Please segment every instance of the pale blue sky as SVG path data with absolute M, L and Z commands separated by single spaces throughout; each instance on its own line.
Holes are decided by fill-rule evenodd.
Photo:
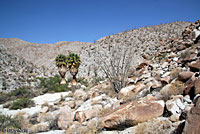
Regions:
M 118 33 L 125 30 L 154 25 L 162 24 L 177 21 L 186 21 L 193 22 L 200 19 L 200 0 L 0 0 L 0 38 L 19 38 L 26 41 L 36 43 L 55 43 L 59 41 L 78 41 L 91 42 L 105 36 Z

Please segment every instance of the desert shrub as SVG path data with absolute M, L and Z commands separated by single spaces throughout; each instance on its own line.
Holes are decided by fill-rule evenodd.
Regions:
M 167 55 L 167 53 L 164 53 L 158 57 L 159 62 L 160 61 L 164 59 Z
M 66 91 L 71 90 L 68 86 L 68 84 L 62 84 L 61 86 L 60 81 L 60 77 L 57 75 L 55 75 L 55 76 L 47 78 L 41 78 L 43 77 L 38 78 L 40 81 L 39 88 L 41 88 L 43 92 L 43 93 L 52 92 L 62 92 Z
M 99 47 L 99 50 L 96 50 L 95 57 L 95 59 L 94 60 L 104 74 L 108 79 L 112 85 L 112 88 L 116 91 L 114 92 L 119 92 L 121 89 L 122 88 L 126 86 L 128 81 L 128 73 L 129 73 L 131 68 L 131 64 L 134 58 L 133 57 L 133 48 L 132 46 L 128 46 L 125 44 L 110 44 L 110 46 L 109 48 Z
M 180 72 L 181 72 L 181 68 L 177 68 L 173 69 L 170 73 L 170 75 L 172 79 L 177 78 Z
M 7 102 L 9 98 L 8 97 L 6 93 L 0 92 L 0 104 L 2 104 L 6 102 L 6 100 Z
M 11 118 L 11 116 L 5 115 L 4 116 L 1 112 L 0 114 L 0 131 L 6 128 L 11 128 L 9 127 L 18 128 L 19 130 L 20 126 L 20 119 L 15 117 L 16 118 Z
M 36 95 L 32 89 L 29 87 L 23 86 L 21 87 L 20 87 L 14 90 L 9 93 L 8 92 L 8 96 L 14 99 L 20 98 L 24 97 L 22 98 L 32 98 L 36 96 Z
M 2 104 L 8 101 L 17 100 L 15 99 L 22 98 L 32 98 L 36 96 L 36 95 L 33 90 L 29 87 L 21 86 L 23 87 L 20 87 L 16 89 L 11 91 L 12 92 L 6 93 L 0 92 L 0 104 Z
M 92 84 L 96 84 L 99 83 L 99 82 L 104 80 L 104 78 L 102 77 L 94 77 L 91 82 Z
M 9 109 L 15 110 L 24 108 L 31 107 L 35 105 L 33 101 L 28 98 L 23 98 L 19 99 L 13 102 L 11 106 L 10 105 Z
M 87 88 L 89 85 L 89 83 L 87 79 L 83 78 L 78 78 L 77 81 L 79 83 L 82 85 L 85 85 Z

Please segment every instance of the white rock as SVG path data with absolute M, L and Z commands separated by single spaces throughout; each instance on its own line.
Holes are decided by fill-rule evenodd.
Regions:
M 185 106 L 180 99 L 176 99 L 176 105 L 182 110 L 186 109 L 185 108 Z
M 170 72 L 167 72 L 161 76 L 162 78 L 166 77 L 170 75 Z
M 178 57 L 175 57 L 174 56 L 173 61 L 177 62 L 178 61 Z
M 192 100 L 190 100 L 190 96 L 189 95 L 185 95 L 187 96 L 184 96 L 183 100 L 185 101 L 183 102 L 192 103 Z
M 41 105 L 45 103 L 49 103 L 48 104 L 52 105 L 61 100 L 61 96 L 64 97 L 68 96 L 71 92 L 71 91 L 67 92 L 55 93 L 52 94 L 52 93 L 43 94 L 45 95 L 38 96 L 32 99 L 35 103 L 37 105 Z
M 39 113 L 41 110 L 41 106 L 36 106 L 34 107 L 21 109 L 20 111 L 20 109 L 16 110 L 10 110 L 6 108 L 0 108 L 0 113 L 5 114 L 3 115 L 7 115 L 14 116 L 20 112 L 24 112 L 30 115 L 31 116 L 36 113 Z
M 46 132 L 36 133 L 37 134 L 65 134 L 65 130 L 54 130 Z
M 168 63 L 169 62 L 164 62 L 161 66 L 163 69 L 167 67 Z
M 135 86 L 136 85 L 131 85 L 126 87 L 125 87 L 120 90 L 120 93 L 126 96 Z
M 169 100 L 166 102 L 166 106 L 168 110 L 169 111 L 173 114 L 177 114 L 181 112 L 178 106 L 177 106 L 175 101 Z

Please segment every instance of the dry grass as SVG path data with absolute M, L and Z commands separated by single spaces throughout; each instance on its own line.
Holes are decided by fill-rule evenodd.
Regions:
M 181 68 L 176 68 L 174 69 L 170 72 L 171 79 L 172 78 L 173 79 L 177 78 L 180 72 L 181 72 Z

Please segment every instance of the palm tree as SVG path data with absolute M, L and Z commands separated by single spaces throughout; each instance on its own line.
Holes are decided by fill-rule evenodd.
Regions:
M 65 77 L 66 71 L 67 71 L 66 56 L 62 54 L 60 54 L 56 57 L 55 62 L 56 60 L 56 66 L 58 67 L 60 76 L 61 76 L 61 80 L 60 84 L 66 84 Z
M 70 53 L 68 57 L 67 55 L 66 62 L 67 64 L 70 72 L 73 77 L 72 81 L 72 85 L 76 85 L 77 81 L 76 76 L 78 72 L 78 69 L 81 63 L 80 57 L 76 54 L 72 53 L 71 54 Z

